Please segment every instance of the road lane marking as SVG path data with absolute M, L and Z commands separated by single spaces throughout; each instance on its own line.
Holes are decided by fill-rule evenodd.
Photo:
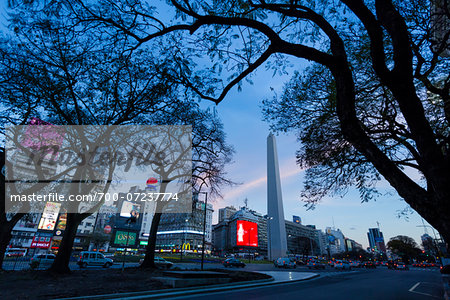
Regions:
M 409 292 L 414 292 L 414 290 L 419 284 L 420 286 L 420 282 L 417 282 L 413 287 L 409 289 Z
M 409 293 L 410 292 L 423 295 L 431 297 L 440 299 L 441 298 L 427 293 L 426 293 L 414 291 L 415 288 L 421 284 L 421 282 L 419 282 L 414 285 L 414 286 L 409 289 Z

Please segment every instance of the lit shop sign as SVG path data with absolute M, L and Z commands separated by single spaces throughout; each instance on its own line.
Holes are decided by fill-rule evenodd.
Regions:
M 259 247 L 258 246 L 258 238 L 257 223 L 253 222 L 239 220 L 237 221 L 236 242 L 237 240 L 236 245 L 241 246 Z

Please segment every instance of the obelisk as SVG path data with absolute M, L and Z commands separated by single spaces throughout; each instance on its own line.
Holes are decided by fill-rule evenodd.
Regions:
M 270 133 L 267 139 L 267 207 L 268 215 L 267 219 L 268 235 L 268 256 L 271 261 L 280 257 L 285 257 L 287 252 L 287 242 L 282 197 L 281 185 L 277 152 L 275 136 L 271 133 Z

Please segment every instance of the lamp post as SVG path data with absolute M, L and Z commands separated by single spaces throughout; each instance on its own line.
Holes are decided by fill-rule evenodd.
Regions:
M 182 261 L 183 257 L 183 252 L 186 247 L 186 229 L 188 220 L 186 217 L 185 221 L 184 232 L 184 241 L 181 248 L 181 256 L 180 261 Z
M 207 192 L 198 192 L 200 195 L 200 193 L 205 194 L 205 203 L 204 214 L 203 227 L 203 231 L 202 248 L 201 265 L 201 269 L 203 272 L 204 260 L 205 243 L 206 231 L 206 223 L 207 205 Z
M 271 243 L 270 220 L 274 219 L 273 218 L 273 217 L 267 215 L 263 217 L 266 219 L 267 223 L 267 230 L 268 250 L 268 256 L 269 260 L 272 259 L 271 254 L 271 250 L 272 248 Z
M 433 240 L 433 244 L 437 251 L 438 256 L 439 254 L 439 259 L 441 263 L 441 265 L 443 265 L 442 260 L 442 254 L 441 256 L 439 248 L 436 244 L 437 237 L 435 231 L 433 227 L 428 225 L 422 224 L 424 225 L 418 225 L 415 227 L 422 227 L 426 228 L 427 227 L 431 228 L 435 239 Z M 422 221 L 423 223 L 423 220 Z

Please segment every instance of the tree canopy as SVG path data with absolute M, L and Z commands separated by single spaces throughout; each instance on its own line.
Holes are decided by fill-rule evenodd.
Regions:
M 290 112 L 285 114 L 291 121 L 281 125 L 281 129 L 294 127 L 303 131 L 304 148 L 299 153 L 299 163 L 310 168 L 306 183 L 305 196 L 314 204 L 330 190 L 344 189 L 349 185 L 356 184 L 364 200 L 370 199 L 375 182 L 383 177 L 410 206 L 441 232 L 446 240 L 450 240 L 450 220 L 448 215 L 450 194 L 449 123 L 450 119 L 449 33 L 448 27 L 449 13 L 444 1 L 343 0 L 339 1 L 183 1 L 171 0 L 162 14 L 163 2 L 156 8 L 139 1 L 116 2 L 105 0 L 93 4 L 79 0 L 64 3 L 72 9 L 72 14 L 84 27 L 95 26 L 115 29 L 116 37 L 125 36 L 134 42 L 132 49 L 151 46 L 164 57 L 170 56 L 175 62 L 170 72 L 188 89 L 206 99 L 219 104 L 231 89 L 250 77 L 253 71 L 261 67 L 273 68 L 275 72 L 283 72 L 287 56 L 302 58 L 315 63 L 304 76 L 296 75 L 286 90 L 285 99 L 275 103 L 267 102 L 266 117 L 278 119 L 280 109 L 289 108 Z M 415 169 L 423 178 L 423 183 L 406 171 L 406 167 Z M 289 101 L 299 100 L 292 109 Z
M 125 40 L 131 52 L 150 46 L 154 54 L 172 61 L 165 74 L 186 87 L 186 91 L 218 104 L 225 98 L 228 92 L 261 67 L 273 68 L 274 72 L 283 72 L 287 56 L 305 59 L 319 65 L 311 67 L 308 78 L 314 78 L 311 95 L 298 97 L 307 101 L 296 104 L 295 120 L 318 140 L 304 140 L 305 148 L 299 152 L 299 162 L 311 168 L 306 183 L 305 194 L 313 204 L 329 191 L 344 188 L 356 183 L 364 200 L 370 199 L 373 183 L 383 176 L 407 203 L 439 231 L 448 242 L 450 238 L 450 158 L 449 123 L 450 119 L 449 28 L 449 16 L 448 1 L 413 0 L 408 2 L 393 0 L 276 1 L 256 0 L 210 1 L 190 0 L 171 0 L 154 7 L 143 1 L 70 1 L 60 0 L 49 3 L 67 9 L 80 30 L 99 29 L 113 33 L 111 39 L 115 44 Z M 301 94 L 303 80 L 293 79 L 300 88 L 292 88 L 292 96 Z M 406 171 L 405 167 L 415 169 L 423 178 L 423 183 Z M 312 119 L 303 124 L 309 110 L 313 110 Z M 317 72 L 322 77 L 310 77 Z M 269 109 L 278 110 L 269 103 Z M 321 79 L 325 84 L 318 87 Z M 319 182 L 320 188 L 312 187 Z

